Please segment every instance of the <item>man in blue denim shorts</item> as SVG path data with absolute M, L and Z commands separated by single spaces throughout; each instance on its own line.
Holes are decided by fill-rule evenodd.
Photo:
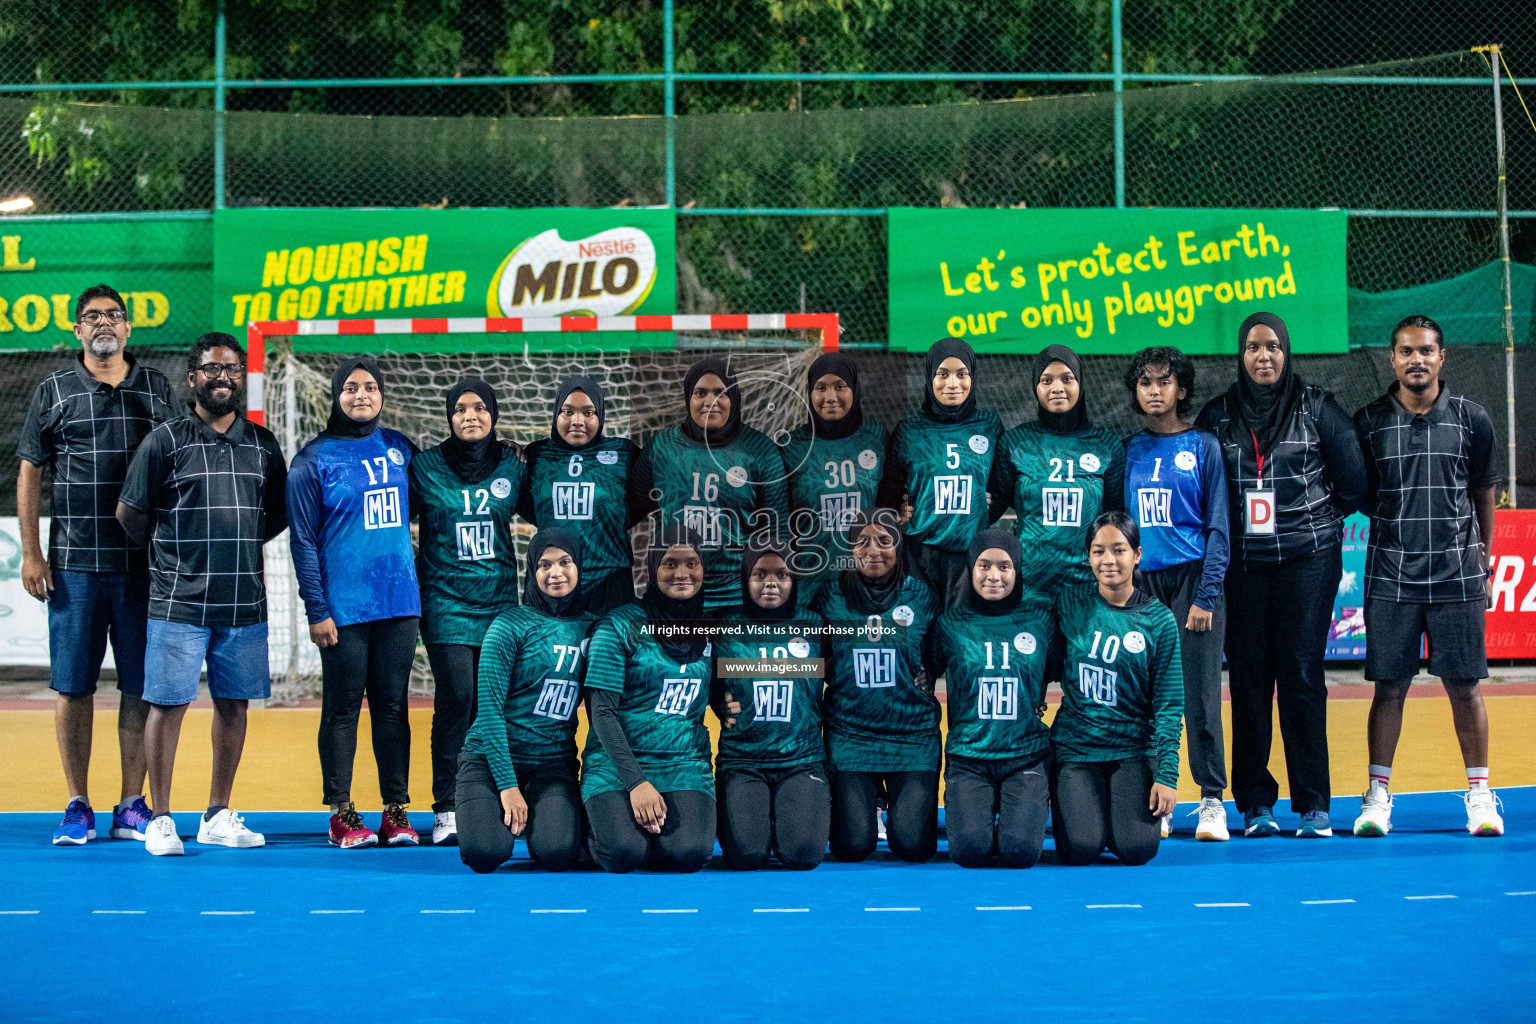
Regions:
M 212 332 L 198 339 L 188 357 L 188 382 L 195 399 L 192 413 L 158 426 L 143 442 L 128 468 L 115 514 L 130 538 L 150 545 L 150 591 L 143 699 L 151 705 L 146 728 L 146 750 L 153 817 L 146 831 L 146 849 L 153 855 L 181 855 L 184 847 L 170 814 L 170 794 L 176 749 L 185 710 L 196 698 L 204 661 L 214 707 L 213 766 L 209 805 L 199 824 L 198 842 L 244 849 L 263 845 L 265 837 L 248 829 L 229 803 L 245 737 L 248 701 L 270 696 L 267 639 L 267 612 L 262 545 L 286 529 L 285 489 L 286 465 L 274 435 L 244 418 L 245 353 L 233 336 Z
M 118 739 L 121 758 L 121 798 L 112 815 L 111 837 L 142 840 L 151 815 L 142 795 L 145 777 L 144 732 L 148 706 L 142 699 L 148 587 L 145 554 L 127 538 L 113 514 L 129 461 L 142 440 L 158 425 L 175 415 L 171 385 L 163 373 L 135 361 L 124 349 L 132 329 L 122 296 L 105 283 L 85 290 L 77 299 L 74 332 L 83 350 L 39 384 L 32 398 L 18 446 L 17 504 L 23 553 L 22 582 L 31 596 L 48 603 L 50 686 L 55 692 L 56 733 L 70 801 L 53 837 L 54 845 L 82 845 L 97 835 L 87 787 L 94 718 L 94 695 L 109 636 L 112 644 L 119 692 Z M 40 544 L 39 517 L 44 466 L 52 466 L 50 543 L 45 557 Z

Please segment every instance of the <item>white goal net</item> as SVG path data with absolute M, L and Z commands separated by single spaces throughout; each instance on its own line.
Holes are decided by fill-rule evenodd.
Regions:
M 423 450 L 444 440 L 449 430 L 444 399 L 447 388 L 465 376 L 481 377 L 493 386 L 499 401 L 498 435 L 522 446 L 550 434 L 554 393 L 561 378 L 581 374 L 597 379 L 607 394 L 605 434 L 630 438 L 642 446 L 654 433 L 680 420 L 685 410 L 680 385 L 689 366 L 708 355 L 727 358 L 741 385 L 743 421 L 775 439 L 806 421 L 805 374 L 823 347 L 814 331 L 780 329 L 677 335 L 677 348 L 663 351 L 517 352 L 475 350 L 487 335 L 464 335 L 461 352 L 425 354 L 387 350 L 409 348 L 409 339 L 337 338 L 336 352 L 296 351 L 287 337 L 265 337 L 264 372 L 260 387 L 266 424 L 276 435 L 288 459 L 323 429 L 331 406 L 330 381 L 335 366 L 345 354 L 365 353 L 377 361 L 386 379 L 382 424 L 405 433 Z M 320 693 L 320 662 L 298 597 L 286 532 L 265 546 L 273 704 L 291 704 Z M 419 649 L 411 680 L 412 694 L 429 695 L 433 688 L 424 649 Z M 519 522 L 515 543 L 520 569 L 532 527 Z M 645 524 L 635 530 L 636 551 L 643 554 Z

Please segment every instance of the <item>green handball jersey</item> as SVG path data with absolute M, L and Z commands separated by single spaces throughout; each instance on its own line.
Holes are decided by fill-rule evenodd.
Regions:
M 977 410 L 970 418 L 952 423 L 937 422 L 919 414 L 903 421 L 892 435 L 882 489 L 883 501 L 897 508 L 903 490 L 914 511 L 905 529 L 908 540 L 948 552 L 965 552 L 972 538 L 991 521 L 986 497 L 989 477 L 1002 429 L 998 416 L 989 410 Z
M 990 760 L 1041 756 L 1049 747 L 1049 732 L 1042 718 L 1045 708 L 1047 650 L 1056 633 L 1052 608 L 1043 600 L 1026 600 L 1009 613 L 993 616 L 979 615 L 965 602 L 942 614 L 930 635 L 934 666 L 943 671 L 946 681 L 946 704 L 949 720 L 945 751 L 950 755 Z
M 556 527 L 569 531 L 582 543 L 581 587 L 584 591 L 615 572 L 630 572 L 633 558 L 630 542 L 631 519 L 629 496 L 629 476 L 639 447 L 627 439 L 603 437 L 595 443 L 576 449 L 558 438 L 539 439 L 526 448 L 527 487 L 519 503 L 519 514 L 540 529 Z
M 489 626 L 501 611 L 518 603 L 519 581 L 510 527 L 526 470 L 516 451 L 506 448 L 496 472 L 476 484 L 466 483 L 447 463 L 440 444 L 413 458 L 408 469 L 412 502 L 418 510 L 420 529 L 421 632 L 425 643 L 479 646 Z
M 1096 426 L 1072 435 L 1054 434 L 1032 421 L 1015 426 L 1003 436 L 991 488 L 999 505 L 1011 505 L 1017 516 L 1015 528 L 1025 555 L 1022 575 L 1038 591 L 1049 592 L 1059 586 L 1093 582 L 1084 547 L 1085 530 L 1103 509 L 1123 506 L 1124 445 L 1118 437 Z
M 1095 584 L 1070 587 L 1057 598 L 1058 627 L 1065 640 L 1065 668 L 1062 683 L 1063 699 L 1050 731 L 1056 757 L 1060 761 L 1099 762 L 1146 756 L 1154 759 L 1156 782 L 1177 786 L 1184 695 L 1177 622 L 1168 607 L 1138 591 L 1128 607 L 1118 608 L 1103 600 Z
M 484 637 L 478 671 L 478 712 L 462 749 L 485 755 L 499 790 L 517 786 L 513 765 L 529 767 L 552 762 L 574 762 L 576 756 L 575 735 L 584 657 L 593 617 L 585 613 L 567 618 L 553 618 L 528 607 L 514 607 L 499 614 Z
M 778 448 L 762 433 L 744 425 L 731 444 L 708 446 L 692 441 L 676 424 L 655 435 L 645 451 L 652 488 L 659 491 L 658 508 L 666 523 L 684 522 L 701 536 L 705 549 L 702 553 L 706 571 L 704 593 L 706 609 L 711 611 L 737 604 L 740 598 L 740 564 L 742 547 L 750 536 L 764 530 L 780 535 L 788 519 L 788 500 L 783 461 Z
M 819 611 L 835 629 L 859 629 L 857 637 L 834 633 L 827 644 L 826 690 L 823 703 L 827 724 L 827 747 L 830 763 L 838 770 L 879 773 L 938 769 L 941 755 L 940 724 L 942 710 L 930 687 L 921 686 L 923 642 L 939 610 L 927 585 L 910 576 L 906 578 L 892 607 L 879 615 L 866 615 L 853 610 L 839 584 L 830 585 L 821 596 Z
M 856 514 L 876 507 L 876 497 L 886 462 L 887 434 L 883 425 L 876 421 L 865 421 L 856 432 L 843 439 L 816 438 L 808 424 L 793 432 L 782 449 L 793 515 L 792 526 L 797 548 L 795 571 L 802 579 L 821 580 L 852 566 L 838 563 L 838 556 L 847 554 L 843 533 Z
M 724 636 L 714 644 L 716 673 L 711 696 L 729 691 L 743 707 L 733 727 L 721 729 L 716 757 L 717 769 L 723 770 L 735 767 L 786 768 L 825 760 L 821 707 L 824 678 L 807 675 L 762 676 L 725 678 L 719 674 L 719 659 L 751 659 L 781 661 L 810 661 L 826 657 L 821 634 L 823 623 L 819 616 L 804 614 L 784 621 L 757 622 L 735 618 L 722 620 L 722 628 L 740 630 L 738 635 Z
M 711 645 L 705 644 L 698 660 L 681 664 L 671 660 L 657 641 L 643 635 L 640 628 L 647 620 L 640 605 L 625 605 L 596 624 L 589 646 L 585 686 L 620 693 L 619 720 L 632 751 L 647 779 L 659 792 L 696 791 L 714 795 L 710 742 L 704 722 L 712 658 Z M 582 801 L 605 792 L 625 790 L 617 770 L 593 731 L 589 730 L 583 758 Z

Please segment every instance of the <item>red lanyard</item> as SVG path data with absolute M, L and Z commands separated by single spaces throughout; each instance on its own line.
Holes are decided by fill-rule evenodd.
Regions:
M 1262 478 L 1265 458 L 1263 453 L 1259 449 L 1259 443 L 1255 432 L 1250 429 L 1250 434 L 1253 441 L 1257 465 L 1257 486 L 1262 487 Z

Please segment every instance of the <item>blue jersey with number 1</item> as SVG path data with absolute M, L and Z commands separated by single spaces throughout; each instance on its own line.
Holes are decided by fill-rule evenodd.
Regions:
M 408 465 L 415 450 L 410 441 L 397 431 L 381 428 L 362 439 L 348 440 L 320 436 L 305 446 L 293 460 L 287 483 L 290 543 L 299 590 L 310 624 L 332 619 L 338 627 L 398 617 L 419 617 L 421 608 L 409 528 Z
M 1154 434 L 1145 430 L 1126 439 L 1125 506 L 1140 527 L 1143 570 L 1158 570 L 1197 561 L 1204 561 L 1201 583 L 1194 602 L 1209 611 L 1221 591 L 1229 556 L 1229 528 L 1225 470 L 1220 447 L 1214 436 L 1203 430 L 1191 429 L 1175 434 Z

